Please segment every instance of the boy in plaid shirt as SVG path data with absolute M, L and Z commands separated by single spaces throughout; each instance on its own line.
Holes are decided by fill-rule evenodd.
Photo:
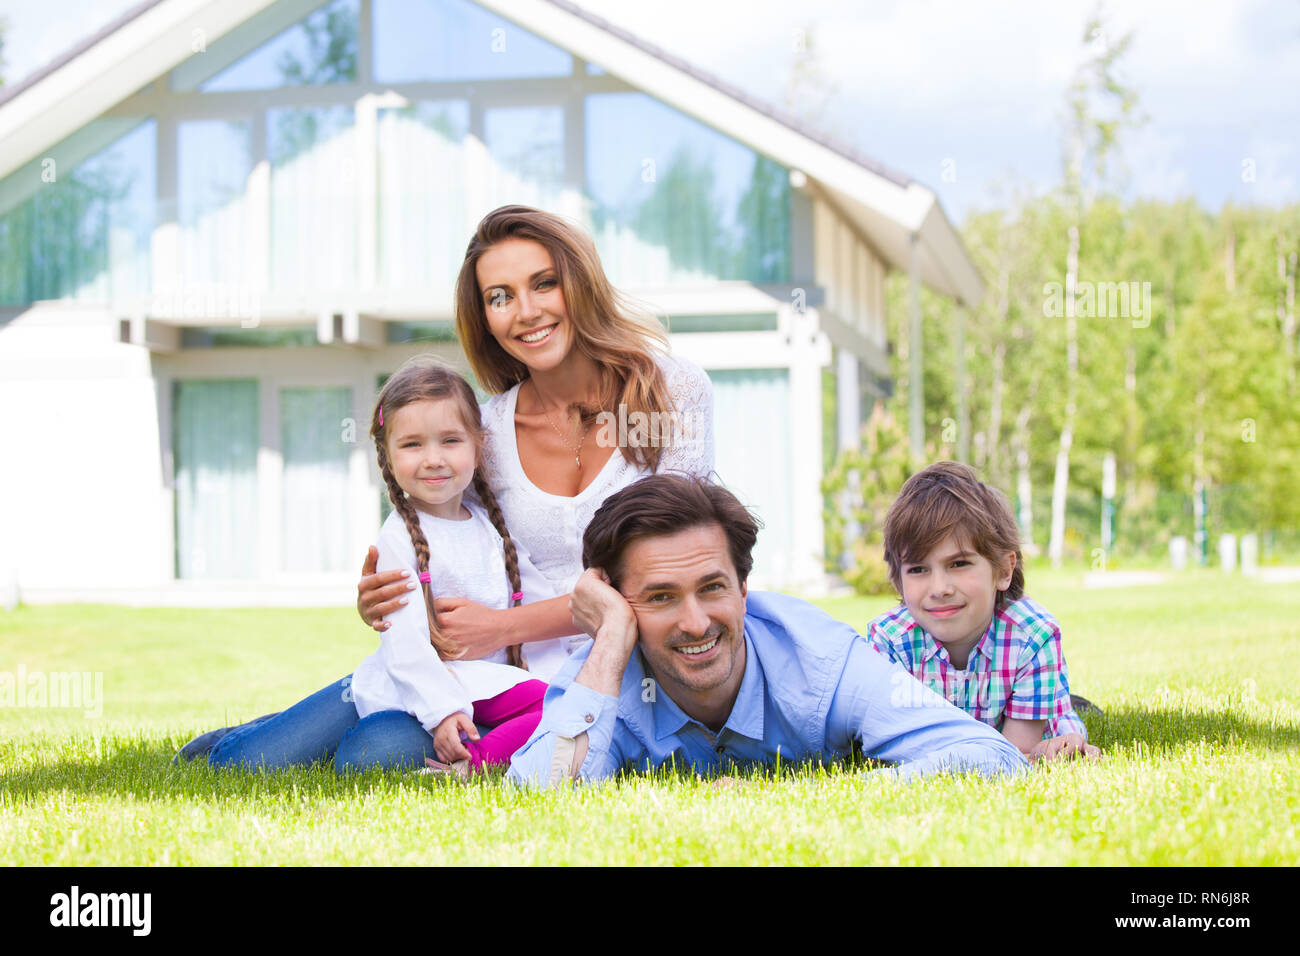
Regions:
M 997 729 L 1032 761 L 1064 755 L 1100 756 L 1099 749 L 1087 743 L 1087 729 L 1072 707 L 1058 623 L 1047 611 L 1024 596 L 1024 577 L 1018 531 L 1008 503 L 1000 493 L 980 482 L 972 468 L 953 462 L 939 462 L 910 477 L 887 514 L 884 530 L 884 550 L 892 581 L 904 601 L 902 605 L 870 622 L 869 643 L 952 704 Z

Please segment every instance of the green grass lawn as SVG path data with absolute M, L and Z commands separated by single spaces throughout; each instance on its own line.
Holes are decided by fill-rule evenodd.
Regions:
M 838 765 L 754 771 L 747 787 L 724 789 L 688 775 L 625 778 L 603 786 L 543 794 L 520 792 L 498 779 L 464 784 L 393 772 L 338 778 L 329 767 L 263 774 L 171 766 L 173 751 L 196 732 L 284 707 L 350 671 L 376 643 L 350 610 L 139 610 L 98 606 L 24 607 L 0 617 L 0 672 L 102 671 L 102 715 L 39 707 L 0 707 L 0 847 L 8 864 L 384 864 L 529 863 L 768 864 L 1295 864 L 1300 858 L 1300 711 L 1296 690 L 1300 669 L 1300 590 L 1197 571 L 1164 586 L 1095 591 L 1078 588 L 1079 575 L 1033 572 L 1030 593 L 1061 619 L 1073 688 L 1104 708 L 1105 718 L 1088 720 L 1092 738 L 1107 754 L 1102 763 L 1049 766 L 1014 780 L 936 777 L 908 785 L 859 775 L 862 768 Z M 826 610 L 860 628 L 892 602 L 854 598 L 821 601 Z

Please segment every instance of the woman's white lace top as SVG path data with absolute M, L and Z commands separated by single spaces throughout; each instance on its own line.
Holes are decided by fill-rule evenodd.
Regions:
M 618 448 L 590 484 L 572 498 L 543 492 L 528 479 L 519 460 L 514 419 L 519 384 L 506 392 L 492 397 L 482 408 L 485 437 L 484 455 L 493 487 L 513 538 L 527 549 L 534 565 L 560 595 L 570 593 L 582 571 L 582 537 L 592 517 L 607 497 L 651 472 L 630 464 Z M 711 476 L 714 466 L 712 385 L 706 373 L 696 365 L 679 357 L 663 356 L 657 359 L 677 414 L 677 428 L 660 459 L 658 473 L 675 471 L 701 477 Z M 598 431 L 604 426 L 612 439 L 615 426 L 631 434 L 639 427 L 652 438 L 667 431 L 660 423 L 623 415 L 622 419 L 595 423 Z

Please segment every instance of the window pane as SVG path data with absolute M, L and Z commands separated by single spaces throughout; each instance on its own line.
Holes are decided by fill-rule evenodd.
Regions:
M 248 578 L 257 576 L 257 515 L 258 385 L 257 380 L 177 381 L 173 394 L 173 444 L 175 464 L 175 523 L 176 573 L 178 578 Z
M 359 202 L 355 156 L 354 113 L 348 106 L 307 109 L 268 109 L 267 147 L 271 163 L 271 286 L 280 291 L 300 291 L 347 287 L 356 282 L 357 208 Z
M 483 113 L 486 145 L 492 161 L 488 185 L 491 208 L 508 203 L 517 203 L 556 210 L 564 204 L 561 196 L 564 183 L 564 111 L 562 107 L 490 108 Z
M 414 103 L 410 108 L 381 110 L 378 123 L 379 221 L 378 258 L 382 281 L 390 288 L 421 287 L 449 297 L 472 226 L 466 222 L 463 144 L 468 131 L 469 107 L 464 101 Z
M 229 327 L 214 326 L 210 327 L 186 327 L 181 330 L 181 347 L 187 349 L 193 348 L 258 347 L 313 347 L 318 344 L 316 328 L 262 326 L 255 328 Z
M 793 531 L 791 505 L 791 462 L 788 454 L 791 430 L 789 411 L 789 372 L 783 369 L 709 370 L 714 396 L 715 448 L 717 474 L 726 476 L 728 488 L 763 520 L 764 526 L 754 550 L 753 575 L 777 582 L 788 580 Z
M 373 0 L 375 78 L 379 82 L 437 81 L 570 75 L 573 57 L 520 27 L 466 0 Z
M 74 140 L 102 142 L 120 127 L 122 121 L 94 123 L 49 151 L 50 157 L 22 168 L 3 183 L 4 193 L 13 199 L 8 208 L 0 208 L 0 304 L 24 304 L 43 299 L 72 299 L 107 303 L 113 296 L 146 294 L 150 280 L 150 242 L 155 216 L 156 172 L 155 165 L 156 125 L 149 119 L 79 162 L 60 165 L 59 156 L 75 149 Z
M 178 159 L 178 215 L 180 230 L 180 275 L 174 279 L 174 286 L 184 288 L 199 283 L 221 282 L 236 283 L 244 279 L 244 251 L 248 248 L 246 194 L 248 177 L 251 170 L 250 127 L 248 123 L 214 120 L 182 122 L 177 127 Z M 160 277 L 160 288 L 168 287 L 170 277 Z
M 200 86 L 201 92 L 265 89 L 287 86 L 310 85 L 356 81 L 359 13 L 359 0 L 336 0 L 268 42 Z
M 592 202 L 593 231 L 606 269 L 614 283 L 630 285 L 713 279 L 745 279 L 758 282 L 780 282 L 788 280 L 788 177 L 785 169 L 752 150 L 642 93 L 613 93 L 586 97 L 586 189 Z
M 352 444 L 344 440 L 345 420 L 353 418 L 351 392 L 347 387 L 302 388 L 281 388 L 280 393 L 281 445 L 283 456 L 283 570 L 299 572 L 346 570 L 348 565 L 349 507 L 348 470 Z

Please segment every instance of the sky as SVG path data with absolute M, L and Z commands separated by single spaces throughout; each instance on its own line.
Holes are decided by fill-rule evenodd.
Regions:
M 784 104 L 797 48 L 812 50 L 826 106 L 809 119 L 878 161 L 934 189 L 951 217 L 960 222 L 972 210 L 1004 204 L 1015 192 L 1042 192 L 1059 183 L 1067 86 L 1084 55 L 1083 28 L 1096 0 L 871 0 L 864 2 L 821 0 L 707 0 L 581 0 L 580 5 L 770 103 Z M 1174 199 L 1191 196 L 1213 211 L 1225 203 L 1273 205 L 1300 201 L 1300 3 L 1283 1 L 1132 0 L 1106 6 L 1110 36 L 1133 35 L 1118 76 L 1137 93 L 1143 125 L 1120 133 L 1120 186 L 1128 198 Z M 12 84 L 134 5 L 137 0 L 0 0 L 0 13 L 7 21 L 4 76 Z

